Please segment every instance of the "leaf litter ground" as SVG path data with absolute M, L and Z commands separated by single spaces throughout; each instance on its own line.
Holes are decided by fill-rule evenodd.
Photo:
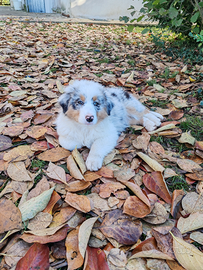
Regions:
M 8 20 L 1 22 L 0 59 L 0 116 L 0 172 L 0 203 L 1 207 L 0 230 L 0 269 L 27 269 L 31 267 L 41 269 L 147 269 L 202 269 L 202 255 L 203 235 L 202 231 L 203 189 L 203 132 L 202 84 L 201 77 L 203 66 L 184 63 L 182 59 L 173 60 L 165 54 L 157 52 L 153 53 L 154 45 L 150 39 L 150 35 L 142 35 L 138 32 L 128 33 L 125 26 L 114 26 L 42 23 L 25 23 Z M 164 115 L 165 119 L 161 127 L 154 132 L 148 132 L 140 126 L 129 127 L 120 137 L 117 146 L 104 160 L 103 167 L 97 172 L 86 171 L 85 164 L 89 149 L 75 149 L 72 153 L 60 147 L 54 122 L 60 109 L 57 100 L 66 85 L 77 79 L 82 78 L 96 81 L 109 86 L 120 86 L 132 93 L 149 108 Z

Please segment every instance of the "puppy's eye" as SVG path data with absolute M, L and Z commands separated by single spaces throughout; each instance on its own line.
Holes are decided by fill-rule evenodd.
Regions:
M 76 102 L 80 105 L 84 105 L 84 102 L 80 100 Z
M 94 106 L 99 107 L 100 104 L 98 103 L 100 102 L 94 101 L 93 104 Z

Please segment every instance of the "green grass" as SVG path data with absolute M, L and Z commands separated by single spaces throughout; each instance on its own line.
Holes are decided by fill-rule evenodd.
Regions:
M 167 185 L 170 191 L 173 192 L 174 190 L 178 190 L 182 189 L 186 191 L 187 191 L 189 190 L 189 186 L 182 175 L 176 175 L 178 176 L 174 176 L 167 179 L 166 180 Z
M 160 100 L 156 99 L 158 100 L 154 99 L 152 99 L 147 101 L 146 100 L 146 104 L 154 107 L 159 107 L 165 109 L 163 108 L 167 108 L 168 100 Z
M 190 131 L 192 136 L 195 137 L 196 140 L 201 141 L 203 140 L 203 119 L 197 116 L 186 116 L 186 121 L 182 122 L 181 121 L 180 128 L 183 132 Z

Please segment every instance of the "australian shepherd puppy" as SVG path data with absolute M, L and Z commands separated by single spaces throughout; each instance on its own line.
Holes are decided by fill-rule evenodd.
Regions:
M 84 80 L 76 81 L 65 89 L 65 93 L 59 98 L 59 102 L 62 108 L 56 122 L 60 145 L 69 150 L 73 150 L 75 147 L 80 148 L 84 146 L 91 148 L 86 162 L 87 170 L 95 171 L 102 167 L 103 158 L 116 146 L 119 135 L 127 127 L 133 124 L 142 124 L 148 131 L 152 131 L 161 124 L 162 115 L 155 112 L 150 111 L 143 105 L 132 95 L 119 88 L 109 87 L 104 87 L 100 84 L 92 81 Z

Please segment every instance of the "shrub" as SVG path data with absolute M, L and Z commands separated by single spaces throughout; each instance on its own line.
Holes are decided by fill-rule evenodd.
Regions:
M 119 18 L 123 20 L 132 22 L 136 20 L 138 22 L 147 17 L 147 20 L 157 21 L 159 26 L 162 28 L 169 27 L 173 31 L 179 33 L 188 34 L 191 32 L 203 35 L 203 1 L 199 0 L 169 0 L 171 1 L 165 0 L 143 0 L 144 7 L 139 11 L 143 14 L 137 19 L 133 18 L 130 21 L 130 18 L 126 16 Z M 132 10 L 131 15 L 133 17 L 135 13 L 135 9 L 133 5 L 128 9 Z M 128 30 L 132 29 L 132 25 Z

